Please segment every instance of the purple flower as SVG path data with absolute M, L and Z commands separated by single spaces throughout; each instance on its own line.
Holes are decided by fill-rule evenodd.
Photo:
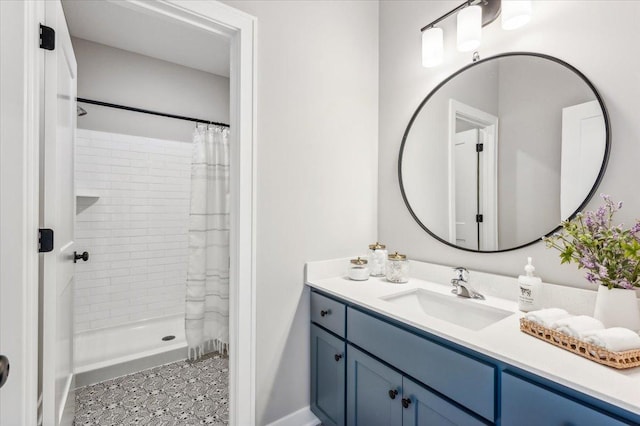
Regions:
M 589 282 L 594 283 L 596 282 L 596 279 L 593 273 L 590 272 L 586 274 L 586 278 Z
M 584 267 L 590 269 L 594 269 L 595 267 L 595 265 L 593 261 L 585 256 L 580 259 L 580 264 Z
M 625 279 L 623 279 L 618 282 L 618 286 L 621 288 L 628 289 L 633 289 L 633 286 Z
M 590 214 L 592 212 L 588 212 L 590 213 L 587 213 L 585 221 L 586 226 L 590 229 L 592 229 L 594 225 L 593 216 L 594 215 Z
M 601 278 L 608 278 L 608 272 L 605 266 L 601 265 L 598 265 L 598 273 Z
M 640 221 L 639 221 L 631 228 L 630 232 L 633 234 L 637 234 L 636 233 L 640 232 Z

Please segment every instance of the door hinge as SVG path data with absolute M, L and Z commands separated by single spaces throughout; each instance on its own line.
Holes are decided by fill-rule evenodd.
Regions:
M 53 28 L 40 24 L 40 28 L 39 47 L 46 50 L 55 50 L 55 31 Z
M 476 222 L 478 223 L 482 223 L 483 221 L 483 215 L 481 214 L 477 214 L 476 217 Z
M 483 152 L 483 145 L 485 144 L 481 143 L 477 143 L 479 144 L 476 144 L 476 152 Z
M 54 247 L 54 230 L 46 228 L 40 228 L 39 231 L 39 237 L 38 241 L 39 245 L 38 249 L 39 253 L 51 252 Z

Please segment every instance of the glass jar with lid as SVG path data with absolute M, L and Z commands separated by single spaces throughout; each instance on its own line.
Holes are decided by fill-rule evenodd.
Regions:
M 386 265 L 386 277 L 389 282 L 396 283 L 404 283 L 408 282 L 409 276 L 409 262 L 407 259 L 406 255 L 396 252 L 393 254 L 388 255 L 388 259 Z
M 369 261 L 370 275 L 376 277 L 381 277 L 385 276 L 385 270 L 388 254 L 387 250 L 385 245 L 378 242 L 374 244 L 369 245 Z
M 348 277 L 352 280 L 360 281 L 364 281 L 369 278 L 370 272 L 368 261 L 359 257 L 355 259 L 351 259 L 348 271 Z

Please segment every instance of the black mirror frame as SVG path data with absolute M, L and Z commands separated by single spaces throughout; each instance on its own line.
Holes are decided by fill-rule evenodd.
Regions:
M 580 77 L 593 92 L 602 110 L 605 126 L 605 150 L 601 167 L 597 177 L 589 193 L 581 204 L 570 216 L 568 220 L 575 218 L 576 214 L 584 209 L 595 194 L 604 176 L 609 160 L 611 145 L 611 136 L 609 116 L 605 105 L 598 91 L 588 78 L 579 70 L 561 59 L 545 54 L 530 52 L 510 52 L 492 56 L 472 63 L 456 71 L 435 87 L 419 105 L 409 121 L 403 136 L 398 159 L 398 175 L 400 190 L 405 204 L 411 215 L 421 228 L 438 241 L 456 249 L 476 253 L 498 253 L 516 250 L 529 246 L 538 242 L 544 237 L 549 236 L 556 232 L 561 228 L 560 224 L 543 236 L 524 244 L 506 249 L 489 251 L 469 249 L 452 244 L 435 234 L 425 226 L 412 209 L 405 192 L 402 176 L 402 163 L 405 145 L 409 133 L 416 118 L 426 103 L 439 89 L 451 80 L 468 69 L 483 63 L 500 58 L 514 56 L 531 56 L 550 60 L 566 67 Z

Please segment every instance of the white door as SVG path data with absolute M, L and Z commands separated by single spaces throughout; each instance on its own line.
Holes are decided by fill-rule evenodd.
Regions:
M 563 108 L 562 119 L 561 177 L 561 192 L 560 196 L 561 220 L 567 219 L 580 205 L 592 188 L 593 184 L 596 180 L 604 158 L 606 134 L 604 119 L 599 103 L 594 101 Z
M 44 135 L 41 146 L 41 227 L 54 229 L 54 250 L 41 255 L 40 277 L 42 292 L 42 412 L 44 426 L 56 426 L 60 424 L 71 424 L 68 413 L 73 411 L 73 316 L 75 195 L 74 190 L 74 140 L 77 114 L 76 109 L 76 62 L 60 1 L 46 1 L 45 24 L 56 31 L 55 50 L 45 52 L 44 99 Z
M 454 149 L 455 173 L 455 239 L 454 243 L 458 246 L 473 249 L 478 249 L 478 229 L 476 221 L 478 194 L 478 170 L 476 146 L 478 142 L 478 129 L 473 129 L 456 133 Z

